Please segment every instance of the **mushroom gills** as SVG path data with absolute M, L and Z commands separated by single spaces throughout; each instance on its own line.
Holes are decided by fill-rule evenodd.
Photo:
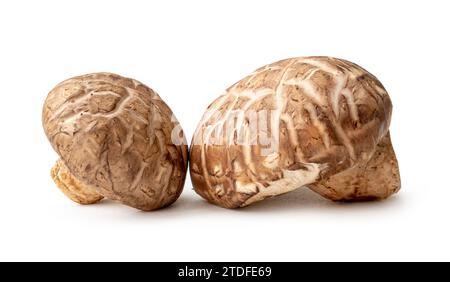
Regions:
M 72 175 L 61 159 L 58 159 L 54 165 L 51 170 L 51 176 L 59 189 L 68 197 L 73 201 L 80 204 L 93 204 L 103 199 L 103 196 L 96 192 L 94 188 L 86 184 L 82 183 L 72 176 Z
M 291 170 L 283 170 L 283 178 L 275 181 L 270 182 L 270 185 L 259 190 L 259 193 L 255 193 L 252 197 L 248 198 L 241 206 L 242 207 L 249 205 L 255 202 L 260 201 L 266 198 L 272 197 L 277 195 L 284 194 L 311 183 L 315 182 L 319 177 L 320 172 L 323 165 L 314 163 L 302 164 L 307 169 Z

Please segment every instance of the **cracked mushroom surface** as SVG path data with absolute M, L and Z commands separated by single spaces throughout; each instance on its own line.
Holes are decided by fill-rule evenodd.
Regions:
M 183 188 L 187 169 L 187 144 L 181 127 L 170 109 L 155 91 L 136 80 L 109 73 L 94 73 L 71 78 L 60 83 L 48 94 L 44 104 L 42 116 L 44 130 L 51 144 L 60 157 L 51 171 L 51 175 L 60 190 L 72 200 L 81 204 L 89 204 L 97 202 L 105 197 L 135 208 L 146 211 L 168 206 L 178 198 Z
M 377 78 L 359 66 L 346 60 L 329 57 L 301 57 L 282 60 L 262 67 L 230 87 L 208 107 L 197 128 L 192 141 L 190 153 L 190 173 L 195 191 L 210 202 L 223 207 L 232 208 L 240 207 L 305 186 L 327 198 L 338 201 L 349 201 L 383 199 L 400 190 L 400 178 L 397 160 L 390 141 L 389 127 L 392 110 L 392 104 L 387 92 Z

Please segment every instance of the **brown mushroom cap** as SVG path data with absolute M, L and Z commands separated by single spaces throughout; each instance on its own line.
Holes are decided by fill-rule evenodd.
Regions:
M 43 108 L 43 126 L 46 134 L 53 147 L 61 158 L 52 170 L 52 176 L 60 189 L 73 200 L 83 204 L 94 203 L 105 197 L 142 210 L 152 210 L 170 205 L 178 198 L 183 188 L 187 167 L 187 145 L 181 127 L 170 109 L 153 90 L 136 80 L 109 73 L 93 73 L 72 78 L 58 84 L 48 95 Z
M 357 200 L 386 198 L 400 188 L 400 181 L 397 162 L 388 133 L 392 108 L 390 98 L 381 83 L 371 74 L 357 65 L 344 60 L 328 57 L 303 57 L 282 60 L 260 68 L 231 87 L 211 104 L 199 124 L 193 138 L 190 154 L 190 172 L 195 191 L 210 202 L 225 207 L 232 208 L 244 206 L 268 197 L 288 192 L 305 185 L 324 196 L 334 200 Z

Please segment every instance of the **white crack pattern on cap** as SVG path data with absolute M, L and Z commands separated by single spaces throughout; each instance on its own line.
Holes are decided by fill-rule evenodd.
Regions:
M 400 188 L 400 180 L 398 166 L 388 132 L 392 108 L 390 98 L 381 83 L 371 74 L 357 65 L 345 60 L 328 57 L 302 57 L 287 59 L 264 66 L 232 86 L 209 106 L 195 132 L 191 146 L 191 176 L 195 191 L 212 203 L 229 208 L 245 206 L 272 196 L 285 193 L 305 185 L 322 195 L 333 200 L 361 200 L 386 198 Z M 268 128 L 259 122 L 256 136 L 250 121 L 261 111 L 270 113 L 267 123 Z M 268 132 L 270 136 L 270 146 L 257 142 Z M 220 170 L 222 174 L 216 175 L 213 170 Z M 231 124 L 232 130 L 225 128 Z
M 61 158 L 52 170 L 52 175 L 59 188 L 70 198 L 78 203 L 87 204 L 94 203 L 105 197 L 142 210 L 152 210 L 169 205 L 177 199 L 183 188 L 187 167 L 187 145 L 181 127 L 170 109 L 153 90 L 136 80 L 109 73 L 94 73 L 69 79 L 57 85 L 48 95 L 43 110 L 43 125 L 50 142 Z

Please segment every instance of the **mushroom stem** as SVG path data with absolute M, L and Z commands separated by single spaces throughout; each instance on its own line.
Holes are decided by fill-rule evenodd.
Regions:
M 362 164 L 357 165 L 351 168 L 316 183 L 308 185 L 309 188 L 326 198 L 336 201 L 354 201 L 375 200 L 384 199 L 397 192 L 400 188 L 400 177 L 398 163 L 392 146 L 389 131 L 382 139 L 377 146 L 376 150 L 368 161 Z
M 92 204 L 97 202 L 103 199 L 103 196 L 96 192 L 94 188 L 79 181 L 72 175 L 60 158 L 51 169 L 51 176 L 59 189 L 68 197 L 75 202 L 82 204 Z

